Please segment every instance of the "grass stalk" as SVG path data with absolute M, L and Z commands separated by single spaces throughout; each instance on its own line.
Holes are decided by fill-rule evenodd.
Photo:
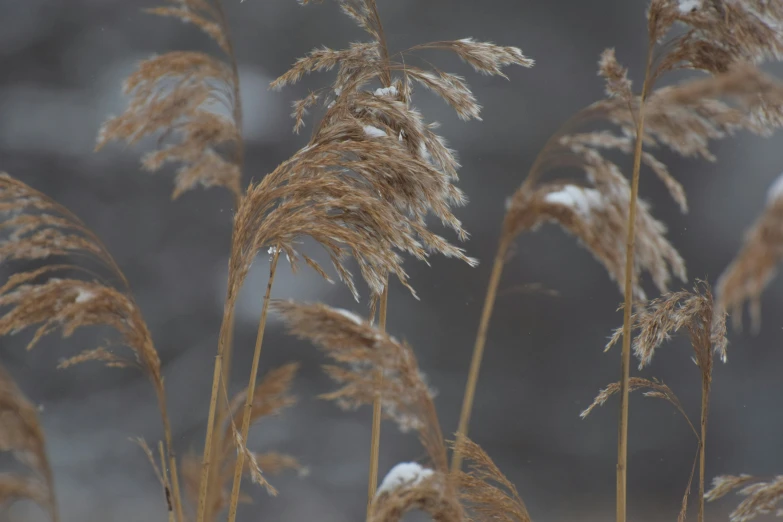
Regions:
M 159 441 L 158 447 L 161 466 L 161 471 L 164 488 L 166 496 L 165 500 L 166 500 L 168 512 L 168 518 L 169 522 L 175 522 L 175 514 L 170 493 L 172 487 L 168 475 L 167 469 L 168 463 L 166 457 L 166 453 L 164 449 L 163 443 Z
M 254 354 L 251 366 L 251 371 L 247 389 L 242 419 L 241 432 L 242 442 L 247 443 L 252 414 L 252 409 L 263 339 L 267 321 L 271 290 L 273 285 L 281 249 L 277 246 L 271 261 L 270 272 L 264 297 L 261 315 L 258 326 Z M 234 472 L 233 483 L 229 506 L 228 522 L 235 522 L 245 459 L 245 452 L 238 451 Z
M 624 316 L 621 364 L 620 415 L 618 426 L 616 501 L 616 522 L 625 522 L 627 509 L 627 458 L 628 436 L 629 392 L 631 341 L 633 298 L 635 235 L 639 182 L 644 136 L 645 104 L 650 84 L 650 75 L 653 58 L 653 41 L 648 47 L 643 87 L 639 102 L 635 148 L 634 153 L 632 181 L 627 228 L 624 296 Z
M 213 453 L 217 454 L 216 450 L 219 439 L 215 437 L 216 429 L 220 424 L 216 423 L 216 417 L 222 418 L 223 414 L 218 415 L 218 401 L 221 379 L 225 378 L 224 357 L 227 344 L 233 340 L 234 314 L 235 301 L 231 299 L 226 299 L 224 315 L 219 335 L 218 348 L 214 366 L 204 448 L 200 478 L 196 522 L 204 522 L 213 518 L 211 510 L 214 505 L 210 492 L 214 493 L 215 485 L 213 485 L 214 477 L 220 475 L 213 469 L 211 460 Z
M 370 516 L 370 508 L 377 489 L 379 464 L 381 423 L 382 417 L 382 398 L 379 390 L 373 402 L 373 413 L 371 443 L 369 475 L 368 482 L 368 506 L 367 515 L 368 521 Z M 382 332 L 386 330 L 387 307 L 388 301 L 388 279 L 380 300 L 379 315 L 379 328 Z M 378 372 L 377 378 L 377 389 L 380 390 L 383 384 L 384 377 L 383 372 Z
M 168 466 L 171 478 L 172 496 L 172 501 L 177 522 L 185 522 L 182 501 L 176 456 L 173 444 L 172 432 L 165 395 L 162 382 L 156 382 L 155 385 L 163 425 L 167 459 L 162 461 L 161 464 L 165 472 L 165 467 Z
M 478 332 L 474 347 L 472 359 L 464 395 L 456 440 L 458 447 L 467 434 L 476 388 L 490 321 L 510 241 L 505 233 L 501 240 L 496 254 L 484 303 Z M 454 452 L 452 457 L 451 470 L 456 473 L 461 467 L 462 457 L 459 452 Z
M 709 396 L 711 384 L 711 376 L 708 374 L 702 374 L 702 381 L 701 418 L 701 433 L 699 463 L 699 501 L 698 522 L 704 522 L 705 498 L 705 449 L 707 422 L 709 403 Z

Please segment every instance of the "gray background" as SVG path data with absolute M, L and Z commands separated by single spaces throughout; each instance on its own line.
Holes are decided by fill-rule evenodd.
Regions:
M 227 191 L 198 190 L 170 203 L 172 170 L 154 176 L 141 171 L 137 159 L 148 147 L 113 146 L 93 155 L 95 134 L 103 119 L 124 109 L 121 82 L 141 58 L 175 49 L 213 49 L 195 28 L 140 12 L 154 3 L 111 0 L 0 0 L 0 167 L 67 205 L 101 236 L 129 278 L 163 359 L 178 450 L 200 451 L 225 283 L 232 205 Z M 479 76 L 450 56 L 431 56 L 443 68 L 466 75 L 484 107 L 484 122 L 460 122 L 440 101 L 420 92 L 415 101 L 459 152 L 463 164 L 461 185 L 472 201 L 457 213 L 473 236 L 466 249 L 484 262 L 476 270 L 450 260 L 433 259 L 431 267 L 411 261 L 406 266 L 422 300 L 416 302 L 398 285 L 391 290 L 389 329 L 415 346 L 422 367 L 438 390 L 437 404 L 445 433 L 453 432 L 506 197 L 518 186 L 545 139 L 572 113 L 603 95 L 595 64 L 602 49 L 613 46 L 636 80 L 645 51 L 645 2 L 494 0 L 378 1 L 392 51 L 426 41 L 467 37 L 519 46 L 538 63 L 535 68 L 509 70 L 510 81 Z M 557 228 L 551 226 L 517 240 L 517 254 L 505 271 L 502 288 L 536 282 L 559 292 L 559 297 L 508 292 L 498 298 L 470 432 L 517 485 L 535 520 L 607 520 L 613 516 L 617 401 L 583 421 L 577 416 L 602 386 L 618 378 L 619 352 L 601 352 L 609 332 L 621 322 L 619 291 L 591 256 Z M 143 454 L 127 438 L 138 435 L 155 442 L 161 435 L 155 401 L 149 383 L 137 373 L 89 366 L 61 373 L 54 368 L 59 358 L 100 343 L 103 332 L 86 332 L 65 343 L 55 337 L 25 354 L 24 338 L 0 340 L 0 357 L 42 411 L 64 521 L 163 521 L 162 496 Z M 242 520 L 360 520 L 364 510 L 369 441 L 369 408 L 348 414 L 314 397 L 332 386 L 319 370 L 321 358 L 312 347 L 285 336 L 279 323 L 272 322 L 262 363 L 265 370 L 293 359 L 304 362 L 295 389 L 301 403 L 279 417 L 263 422 L 251 435 L 252 448 L 292 452 L 311 468 L 309 478 L 287 474 L 272 481 L 282 492 L 276 499 L 255 490 L 256 506 L 242 509 Z M 262 177 L 307 141 L 291 133 L 289 102 L 330 79 L 322 74 L 282 93 L 267 91 L 267 83 L 310 49 L 323 44 L 338 48 L 365 37 L 329 2 L 304 8 L 292 0 L 225 0 L 240 60 L 247 146 L 245 182 Z M 688 191 L 692 212 L 682 217 L 657 181 L 646 175 L 640 187 L 688 263 L 690 276 L 715 280 L 740 246 L 743 231 L 761 210 L 767 186 L 783 168 L 779 136 L 767 141 L 744 135 L 715 146 L 719 160 L 715 165 L 662 155 Z M 708 447 L 707 475 L 744 472 L 767 475 L 783 471 L 780 437 L 781 301 L 783 281 L 774 281 L 765 296 L 762 335 L 732 334 L 728 365 L 716 367 Z M 674 520 L 696 447 L 687 425 L 666 404 L 635 396 L 631 404 L 629 495 L 631 521 Z M 699 377 L 684 339 L 665 347 L 645 375 L 661 377 L 677 391 L 691 414 L 698 415 Z M 262 256 L 249 279 L 238 316 L 235 390 L 246 378 L 268 264 Z M 283 269 L 272 295 L 325 302 L 363 312 L 344 287 L 327 285 L 306 269 L 295 277 Z M 387 425 L 383 433 L 381 466 L 384 473 L 397 462 L 423 457 L 415 438 Z M 39 520 L 39 511 L 21 504 L 0 513 L 0 520 Z M 735 500 L 707 506 L 715 519 L 722 519 Z

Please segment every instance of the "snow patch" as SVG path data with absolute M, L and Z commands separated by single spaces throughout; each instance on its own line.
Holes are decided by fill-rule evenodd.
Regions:
M 383 480 L 376 493 L 377 496 L 383 493 L 390 492 L 402 486 L 416 486 L 425 479 L 433 475 L 433 470 L 425 468 L 414 462 L 408 462 L 406 463 L 399 463 L 390 470 Z

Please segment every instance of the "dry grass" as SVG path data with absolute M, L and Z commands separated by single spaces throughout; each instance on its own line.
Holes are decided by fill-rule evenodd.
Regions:
M 98 149 L 114 139 L 132 143 L 156 136 L 159 146 L 141 161 L 145 169 L 155 171 L 176 162 L 174 198 L 197 186 L 228 188 L 235 200 L 227 291 L 214 368 L 203 456 L 188 455 L 177 463 L 160 358 L 124 275 L 99 238 L 70 211 L 9 175 L 0 174 L 0 213 L 4 215 L 0 260 L 18 269 L 0 288 L 0 336 L 34 329 L 28 348 L 58 330 L 64 338 L 85 327 L 104 326 L 116 332 L 113 341 L 61 361 L 62 368 L 89 361 L 141 369 L 154 385 L 165 439 L 152 447 L 139 441 L 161 485 L 170 522 L 187 522 L 179 482 L 194 503 L 197 522 L 236 518 L 238 503 L 251 498 L 240 490 L 244 475 L 276 495 L 266 477 L 287 470 L 306 471 L 295 457 L 276 452 L 256 453 L 247 447 L 250 426 L 295 404 L 290 388 L 298 366 L 290 363 L 257 380 L 269 308 L 282 316 L 292 334 L 313 341 L 333 362 L 324 368 L 340 387 L 321 396 L 347 409 L 374 406 L 367 521 L 392 522 L 417 509 L 438 521 L 531 521 L 531 516 L 515 487 L 467 433 L 493 307 L 508 253 L 519 237 L 550 222 L 570 233 L 601 263 L 624 296 L 624 323 L 608 344 L 622 343 L 621 379 L 602 390 L 583 416 L 615 395 L 620 395 L 616 521 L 626 521 L 628 392 L 644 388 L 646 396 L 668 400 L 685 418 L 699 443 L 678 518 L 684 520 L 698 463 L 699 521 L 705 520 L 704 499 L 714 500 L 737 488 L 745 498 L 730 517 L 736 522 L 773 512 L 783 496 L 780 477 L 763 482 L 747 475 L 719 477 L 705 496 L 705 448 L 714 354 L 726 361 L 725 309 L 741 320 L 742 305 L 749 300 L 754 329 L 759 328 L 759 298 L 782 256 L 780 180 L 771 188 L 766 209 L 747 235 L 744 247 L 719 281 L 715 304 L 708 283 L 697 282 L 692 291 L 668 292 L 673 280 L 687 281 L 685 262 L 638 191 L 642 166 L 655 176 L 684 213 L 688 208 L 687 195 L 674 173 L 659 158 L 661 149 L 713 162 L 712 143 L 743 131 L 766 137 L 783 123 L 783 84 L 756 67 L 763 61 L 783 59 L 783 6 L 766 0 L 652 0 L 647 7 L 648 52 L 638 93 L 612 48 L 602 53 L 597 64 L 607 96 L 579 111 L 549 138 L 508 202 L 476 340 L 451 461 L 430 388 L 411 347 L 384 332 L 391 276 L 415 295 L 403 265 L 406 256 L 425 261 L 436 253 L 474 265 L 477 261 L 428 226 L 428 218 L 438 220 L 462 242 L 468 237 L 454 210 L 468 201 L 457 185 L 458 157 L 413 103 L 414 86 L 433 92 L 464 120 L 480 119 L 481 107 L 463 77 L 437 69 L 420 53 L 451 52 L 478 73 L 504 77 L 504 67 L 534 65 L 519 49 L 466 39 L 421 44 L 402 51 L 390 51 L 376 0 L 335 0 L 369 37 L 344 49 L 315 48 L 270 85 L 277 90 L 315 72 L 334 71 L 334 81 L 293 103 L 294 132 L 306 127 L 308 110 L 322 103 L 322 112 L 304 146 L 267 175 L 243 189 L 244 147 L 237 61 L 221 0 L 171 0 L 149 12 L 195 25 L 216 45 L 214 54 L 179 50 L 144 60 L 126 81 L 127 111 L 107 121 L 98 134 Z M 0 449 L 13 453 L 26 469 L 0 476 L 0 502 L 26 498 L 40 504 L 55 521 L 58 516 L 43 434 L 34 409 L 4 370 L 0 374 Z M 296 270 L 303 262 L 327 280 L 340 279 L 359 302 L 359 288 L 348 264 L 355 263 L 370 295 L 369 319 L 323 305 L 270 300 L 277 269 L 283 260 Z M 701 418 L 698 430 L 673 391 L 659 380 L 630 376 L 631 349 L 644 369 L 664 342 L 681 329 L 688 331 L 701 382 Z M 228 394 L 236 301 L 253 264 L 264 251 L 272 256 L 247 387 L 230 399 Z M 418 434 L 428 463 L 400 463 L 376 487 L 381 415 Z M 299 249 L 302 238 L 310 238 L 326 251 L 332 268 L 322 266 Z M 682 69 L 702 72 L 679 84 L 659 85 L 667 74 Z M 463 458 L 471 462 L 468 472 L 460 470 Z M 372 324 L 379 304 L 379 328 Z M 629 157 L 628 166 L 614 158 Z
M 0 475 L 0 505 L 20 500 L 30 500 L 41 506 L 49 515 L 54 522 L 59 520 L 52 472 L 46 452 L 44 433 L 38 417 L 38 410 L 23 394 L 7 371 L 0 366 L 0 451 L 11 453 L 17 461 L 23 465 L 25 472 L 5 472 Z

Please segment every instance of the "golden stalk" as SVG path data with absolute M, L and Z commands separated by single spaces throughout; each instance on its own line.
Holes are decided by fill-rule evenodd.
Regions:
M 243 444 L 247 443 L 258 371 L 263 339 L 266 325 L 271 292 L 281 249 L 277 246 L 271 262 L 270 271 L 263 303 L 261 315 L 259 322 L 256 341 L 249 382 L 247 388 L 241 427 L 241 438 Z M 232 490 L 229 507 L 228 522 L 235 522 L 238 503 L 245 458 L 245 451 L 238 451 L 235 465 Z
M 382 399 L 380 391 L 384 380 L 383 372 L 379 371 L 377 377 L 377 389 L 379 390 L 373 402 L 373 415 L 371 444 L 370 461 L 368 485 L 368 506 L 367 515 L 368 521 L 370 516 L 370 508 L 377 489 L 379 464 L 380 442 L 380 437 L 382 414 Z M 386 330 L 386 323 L 388 296 L 388 280 L 381 297 L 379 312 L 379 328 L 382 332 Z
M 473 354 L 464 396 L 456 441 L 458 447 L 467 435 L 476 388 L 490 321 L 507 253 L 510 243 L 509 238 L 504 234 L 501 240 L 496 254 L 484 303 L 478 332 L 474 347 Z M 462 457 L 459 452 L 453 452 L 451 470 L 456 473 L 461 467 Z
M 616 522 L 626 522 L 627 472 L 627 450 L 629 402 L 629 386 L 633 297 L 635 233 L 638 193 L 643 143 L 645 113 L 644 109 L 650 82 L 650 74 L 653 57 L 653 47 L 652 42 L 648 48 L 645 77 L 639 103 L 639 109 L 636 140 L 634 154 L 632 182 L 627 230 L 624 294 L 624 317 L 621 362 L 620 415 L 618 426 L 618 447 L 616 498 Z

